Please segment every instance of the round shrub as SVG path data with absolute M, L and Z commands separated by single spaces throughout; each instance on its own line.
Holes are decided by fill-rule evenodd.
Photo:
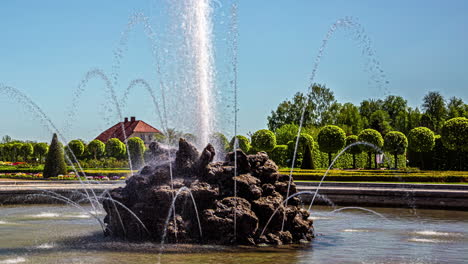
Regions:
M 108 140 L 106 144 L 106 152 L 109 157 L 113 157 L 117 159 L 122 159 L 124 156 L 126 152 L 126 146 L 123 142 L 116 138 L 112 138 Z
M 395 163 L 395 168 L 398 168 L 398 155 L 400 155 L 405 153 L 408 146 L 408 141 L 406 137 L 403 133 L 396 131 L 391 131 L 385 135 L 384 142 L 384 150 L 394 155 Z
M 435 139 L 434 132 L 428 128 L 424 127 L 416 127 L 418 128 L 414 128 L 409 132 L 408 137 L 408 141 L 409 145 L 408 146 L 412 151 L 417 152 L 428 152 L 432 150 L 435 144 Z
M 68 145 L 67 151 L 72 151 L 75 157 L 79 158 L 80 157 L 83 155 L 85 148 L 85 147 L 82 141 L 80 140 L 73 140 L 69 142 Z M 71 160 L 73 160 L 73 156 L 71 155 L 69 155 Z M 69 154 L 71 153 L 66 152 Z
M 261 151 L 270 152 L 276 145 L 276 138 L 275 134 L 271 131 L 266 129 L 262 129 L 255 132 L 252 136 L 252 140 L 251 145 L 254 149 L 256 151 Z
M 445 122 L 442 128 L 441 133 L 441 139 L 444 146 L 448 149 L 452 150 L 468 152 L 468 119 L 463 117 L 456 117 L 458 118 L 453 118 Z
M 243 152 L 247 153 L 250 149 L 250 142 L 248 138 L 244 136 L 240 135 L 236 135 L 238 136 L 234 136 L 230 142 L 230 149 L 233 150 L 234 150 L 234 146 L 235 140 L 237 137 L 238 144 L 238 148 L 240 148 Z
M 346 139 L 346 135 L 344 131 L 340 127 L 332 125 L 328 125 L 321 128 L 318 135 L 317 140 L 319 147 L 320 151 L 328 153 L 329 163 L 330 167 L 332 160 L 332 154 L 337 152 L 344 147 Z
M 384 142 L 381 134 L 377 131 L 373 129 L 364 129 L 359 133 L 358 138 L 359 141 L 366 142 L 372 144 L 372 146 L 365 145 L 361 145 L 361 147 L 364 151 L 368 153 L 368 164 L 369 168 L 371 168 L 372 158 L 372 153 L 375 153 L 380 152 L 380 148 L 382 148 Z M 377 168 L 377 166 L 376 157 L 375 162 Z
M 106 146 L 103 142 L 97 139 L 95 139 L 88 144 L 87 149 L 90 154 L 93 155 L 94 159 L 96 159 L 100 158 L 104 155 Z
M 286 145 L 276 145 L 273 149 L 269 154 L 269 157 L 278 165 L 282 167 L 287 166 L 288 152 L 288 146 Z
M 291 141 L 297 136 L 299 127 L 295 124 L 285 124 L 279 128 L 275 131 L 276 139 L 276 143 L 279 145 L 285 145 L 290 141 Z

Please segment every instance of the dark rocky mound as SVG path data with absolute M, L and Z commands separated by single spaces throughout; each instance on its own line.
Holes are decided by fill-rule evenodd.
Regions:
M 312 229 L 312 220 L 308 220 L 309 213 L 300 206 L 300 200 L 296 197 L 289 200 L 287 206 L 282 205 L 287 192 L 289 178 L 279 174 L 277 165 L 262 151 L 254 155 L 247 155 L 240 150 L 226 154 L 225 162 L 212 162 L 215 155 L 214 148 L 209 144 L 200 155 L 195 146 L 180 138 L 178 150 L 165 149 L 155 142 L 150 147 L 154 158 L 152 163 L 141 170 L 139 175 L 134 175 L 127 180 L 125 187 L 112 190 L 109 194 L 117 203 L 109 199 L 102 201 L 107 214 L 105 221 L 108 235 L 137 241 L 148 240 L 160 242 L 163 237 L 169 242 L 190 243 L 239 244 L 253 245 L 263 243 L 279 245 L 289 243 L 297 243 L 301 240 L 311 240 L 313 236 Z M 201 237 L 197 218 L 190 192 L 193 196 L 198 211 L 202 229 Z M 275 214 L 263 235 L 262 231 L 267 222 L 279 206 L 279 212 Z M 175 213 L 170 213 L 171 203 L 178 192 L 175 202 Z M 290 195 L 297 193 L 293 182 L 290 188 Z M 237 176 L 234 178 L 235 160 L 237 161 Z M 237 187 L 237 197 L 234 197 L 234 188 L 235 182 Z M 165 236 L 164 231 L 168 214 L 167 230 Z M 234 216 L 236 225 L 236 236 L 234 232 Z M 281 232 L 283 219 L 285 217 L 284 228 Z M 135 216 L 146 226 L 146 230 Z M 173 179 L 171 183 L 171 168 Z

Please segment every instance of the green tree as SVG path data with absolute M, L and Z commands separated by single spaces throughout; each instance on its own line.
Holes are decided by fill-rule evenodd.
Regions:
M 43 157 L 48 153 L 49 147 L 47 143 L 36 143 L 34 146 L 34 155 L 37 159 L 38 157 L 39 162 L 43 162 Z
M 447 105 L 448 113 L 448 119 L 451 119 L 457 117 L 464 117 L 466 114 L 466 106 L 461 98 L 453 97 L 451 97 Z
M 346 135 L 344 131 L 340 127 L 332 125 L 328 125 L 323 127 L 320 131 L 318 135 L 317 142 L 319 146 L 320 151 L 328 153 L 329 165 L 331 167 L 332 157 L 332 153 L 335 153 L 342 149 L 345 145 L 346 139 Z
M 445 105 L 445 101 L 442 95 L 438 92 L 430 92 L 423 98 L 423 109 L 425 113 L 430 119 L 431 123 L 429 127 L 435 132 L 439 132 L 447 115 L 447 110 Z
M 286 124 L 294 124 L 299 125 L 304 106 L 305 108 L 303 123 L 304 127 L 323 124 L 328 122 L 327 117 L 329 117 L 330 108 L 336 101 L 332 91 L 323 85 L 317 84 L 313 84 L 306 95 L 302 93 L 296 93 L 291 101 L 287 99 L 280 104 L 275 111 L 272 111 L 271 115 L 267 117 L 268 123 L 268 127 L 271 131 L 275 131 L 282 126 Z
M 361 132 L 358 136 L 359 141 L 366 142 L 372 144 L 372 146 L 363 145 L 362 147 L 364 151 L 368 153 L 368 165 L 370 169 L 372 166 L 372 153 L 376 154 L 380 152 L 380 150 L 382 147 L 384 142 L 383 141 L 382 135 L 377 131 L 373 129 L 366 129 L 362 131 Z M 377 162 L 376 155 L 374 159 L 375 161 L 375 166 L 377 169 Z
M 391 130 L 389 114 L 386 111 L 382 110 L 377 110 L 371 115 L 370 120 L 369 127 L 380 132 L 381 134 L 385 134 L 389 131 Z
M 341 107 L 340 111 L 337 116 L 337 120 L 336 125 L 337 125 L 343 128 L 347 134 L 356 134 L 360 132 L 364 127 L 364 125 L 361 116 L 359 112 L 359 108 L 351 103 L 346 103 Z
M 395 167 L 397 170 L 398 166 L 398 155 L 401 155 L 405 153 L 408 146 L 408 141 L 406 137 L 403 133 L 396 131 L 392 131 L 388 133 L 387 133 L 384 138 L 384 150 L 394 155 L 395 163 Z
M 23 143 L 19 142 L 12 142 L 11 145 L 11 149 L 12 153 L 13 161 L 16 161 L 15 162 L 19 160 L 19 156 L 21 156 L 21 149 L 23 145 Z
M 95 159 L 101 158 L 103 155 L 104 157 L 106 145 L 101 141 L 97 139 L 96 139 L 94 140 L 93 140 L 88 144 L 87 149 L 93 157 Z
M 84 153 L 85 149 L 85 147 L 84 143 L 80 140 L 73 140 L 68 143 L 67 153 L 70 158 L 71 159 L 73 159 L 73 155 L 76 157 L 77 158 L 81 158 Z M 69 151 L 73 152 L 73 154 L 72 156 L 71 153 L 68 153 Z
M 237 135 L 232 138 L 230 142 L 230 149 L 234 151 L 235 140 L 237 139 L 238 148 L 240 148 L 243 152 L 248 153 L 251 147 L 249 139 L 246 137 L 241 135 Z
M 5 135 L 2 139 L 2 143 L 9 143 L 13 141 L 11 137 L 7 135 Z
M 348 151 L 352 154 L 353 160 L 353 169 L 356 169 L 356 155 L 360 154 L 362 152 L 362 148 L 358 145 L 354 145 L 354 146 L 349 147 Z M 346 147 L 347 147 L 359 141 L 358 138 L 359 137 L 355 135 L 351 135 L 346 138 Z
M 294 124 L 284 124 L 279 128 L 275 131 L 276 139 L 278 145 L 285 145 L 296 137 L 298 133 L 298 125 Z
M 67 174 L 67 170 L 66 165 L 64 158 L 64 154 L 62 145 L 59 141 L 57 136 L 54 132 L 45 163 L 44 167 L 43 176 L 45 178 L 56 177 L 59 175 L 63 175 Z
M 293 97 L 292 101 L 286 100 L 279 104 L 276 110 L 271 112 L 271 115 L 267 117 L 268 123 L 268 127 L 271 131 L 275 131 L 282 126 L 286 124 L 294 124 L 299 125 L 303 108 L 306 107 L 304 114 L 304 118 L 303 125 L 309 125 L 313 124 L 313 118 L 314 104 L 311 99 L 302 93 L 297 92 Z
M 21 147 L 20 151 L 22 156 L 23 156 L 23 161 L 27 161 L 29 156 L 33 155 L 33 150 L 34 152 L 33 145 L 30 143 L 24 143 Z
M 116 138 L 112 138 L 108 140 L 106 144 L 106 152 L 109 157 L 112 157 L 118 159 L 122 159 L 124 156 L 126 152 L 126 146 L 123 142 Z
M 442 127 L 441 134 L 441 139 L 443 144 L 446 148 L 450 150 L 468 152 L 468 119 L 463 117 L 456 117 L 458 118 L 453 118 L 445 122 L 444 126 Z
M 384 99 L 382 106 L 382 110 L 386 111 L 388 114 L 391 121 L 390 125 L 394 126 L 394 122 L 399 114 L 401 113 L 405 113 L 407 108 L 407 101 L 400 96 L 390 95 Z
M 421 126 L 421 117 L 422 115 L 418 108 L 412 109 L 413 108 L 408 108 L 408 125 L 407 123 L 405 134 L 408 134 L 411 129 Z
M 369 120 L 371 116 L 375 111 L 382 110 L 383 102 L 384 101 L 380 100 L 369 99 L 367 100 L 363 100 L 360 105 L 359 109 L 361 116 Z
M 435 137 L 433 131 L 426 127 L 418 127 L 411 130 L 408 135 L 408 145 L 409 149 L 415 152 L 419 153 L 421 163 L 421 167 L 424 168 L 424 161 L 422 153 L 431 151 L 435 145 Z
M 144 157 L 145 147 L 144 142 L 141 138 L 137 137 L 133 137 L 127 140 L 128 147 L 128 151 L 129 151 L 132 163 L 132 167 L 137 169 L 141 168 L 144 164 Z
M 269 152 L 273 150 L 273 149 L 276 145 L 276 138 L 275 134 L 271 131 L 266 129 L 256 131 L 252 136 L 251 139 L 251 145 L 255 151 L 262 151 Z

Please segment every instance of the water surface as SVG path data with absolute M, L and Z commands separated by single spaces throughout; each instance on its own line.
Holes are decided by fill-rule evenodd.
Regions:
M 249 263 L 254 264 L 269 263 L 468 263 L 468 212 L 433 210 L 416 210 L 381 208 L 369 208 L 386 217 L 386 219 L 365 211 L 353 210 L 344 210 L 333 214 L 331 207 L 315 207 L 312 215 L 317 236 L 311 244 L 282 247 L 232 247 L 189 245 L 167 245 L 161 255 L 159 244 L 143 243 L 138 244 L 112 240 L 104 237 L 97 221 L 82 211 L 72 207 L 53 205 L 55 206 L 35 206 L 8 206 L 0 207 L 0 264 L 13 263 L 120 263 L 160 263 Z

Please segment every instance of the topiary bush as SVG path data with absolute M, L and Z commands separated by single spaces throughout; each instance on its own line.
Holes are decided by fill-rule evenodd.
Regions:
M 45 163 L 43 173 L 44 178 L 56 177 L 59 175 L 63 175 L 67 174 L 67 169 L 66 164 L 64 158 L 64 153 L 62 145 L 59 141 L 57 136 L 54 132 Z
M 128 139 L 127 143 L 132 165 L 132 169 L 137 169 L 141 168 L 144 164 L 144 157 L 145 147 L 144 142 L 141 138 L 137 137 L 133 137 L 129 139 Z
M 77 158 L 79 158 L 83 156 L 85 150 L 85 146 L 83 142 L 80 140 L 73 140 L 68 143 L 68 147 L 66 148 L 67 152 L 68 155 L 71 160 L 73 160 L 73 156 L 74 155 Z M 70 151 L 74 152 L 73 153 L 73 155 L 72 155 L 71 155 Z
M 232 138 L 230 142 L 230 150 L 234 150 L 234 146 L 235 140 L 237 137 L 238 144 L 238 148 L 240 148 L 243 152 L 248 153 L 251 147 L 249 139 L 246 137 L 241 135 L 237 135 Z
M 276 145 L 276 138 L 275 134 L 271 131 L 266 129 L 262 129 L 257 131 L 252 135 L 251 140 L 252 138 L 251 145 L 255 151 L 261 151 L 270 152 Z
M 87 145 L 87 150 L 93 157 L 95 159 L 101 158 L 103 155 L 104 157 L 106 145 L 101 141 L 97 139 L 96 139 L 92 141 Z
M 384 150 L 394 155 L 395 168 L 398 168 L 398 155 L 404 154 L 405 153 L 408 146 L 408 141 L 405 135 L 402 133 L 398 131 L 391 131 L 385 135 L 384 142 Z
M 317 139 L 317 143 L 319 144 L 320 151 L 328 153 L 328 161 L 329 161 L 328 165 L 331 166 L 332 158 L 332 153 L 335 153 L 342 149 L 345 145 L 346 139 L 346 135 L 344 131 L 340 127 L 332 125 L 328 125 L 321 128 L 318 135 Z
M 419 156 L 420 161 L 419 165 L 421 169 L 426 169 L 427 162 L 425 162 L 424 153 L 428 153 L 434 148 L 435 144 L 435 136 L 433 131 L 426 127 L 418 127 L 412 129 L 408 134 L 408 148 Z
M 309 150 L 312 152 L 314 148 L 314 141 L 313 137 L 307 134 L 303 133 L 299 136 L 299 139 L 297 149 L 294 165 L 294 167 L 301 167 L 304 154 L 306 150 L 306 146 L 308 145 L 309 146 Z M 292 141 L 288 142 L 288 150 L 289 154 L 288 161 L 289 159 L 288 165 L 292 167 L 292 163 L 294 156 L 294 152 L 296 144 L 297 139 L 297 135 Z
M 362 148 L 358 145 L 353 145 L 355 146 L 351 146 L 347 151 L 352 155 L 353 163 L 353 169 L 356 169 L 356 155 L 362 153 Z M 351 136 L 346 137 L 346 141 L 345 143 L 346 147 L 349 146 L 354 143 L 358 142 L 358 136 L 354 135 L 349 135 Z
M 468 119 L 463 117 L 457 117 L 446 121 L 441 130 L 441 139 L 443 146 L 451 152 L 455 152 L 449 156 L 450 167 L 455 169 L 461 170 L 465 169 L 466 160 L 466 156 L 468 156 Z
M 426 127 L 416 127 L 418 128 L 414 128 L 409 132 L 408 137 L 408 143 L 409 143 L 408 147 L 412 150 L 416 152 L 427 152 L 431 151 L 435 144 L 435 136 L 433 131 Z
M 278 166 L 282 167 L 287 166 L 288 154 L 288 146 L 286 145 L 276 145 L 273 149 L 269 154 L 269 156 Z
M 445 122 L 442 128 L 441 133 L 441 138 L 442 142 L 446 148 L 451 150 L 468 152 L 468 119 L 463 117 L 456 117 L 458 118 L 453 118 Z
M 276 139 L 276 143 L 279 145 L 285 145 L 290 141 L 291 141 L 297 136 L 299 127 L 295 124 L 285 124 L 279 128 L 275 131 Z
M 379 150 L 383 147 L 384 140 L 383 142 L 383 140 L 382 135 L 377 131 L 373 129 L 364 129 L 359 133 L 358 138 L 359 141 L 366 142 L 371 144 L 374 146 L 361 145 L 361 147 L 364 151 L 368 153 L 368 164 L 369 168 L 371 168 L 372 158 L 372 153 L 376 154 L 382 151 Z M 375 168 L 377 168 L 377 160 L 375 156 Z
M 112 138 L 108 140 L 106 144 L 106 153 L 108 157 L 114 157 L 112 158 L 120 159 L 124 158 L 124 157 L 126 153 L 126 146 L 123 142 L 116 138 Z

